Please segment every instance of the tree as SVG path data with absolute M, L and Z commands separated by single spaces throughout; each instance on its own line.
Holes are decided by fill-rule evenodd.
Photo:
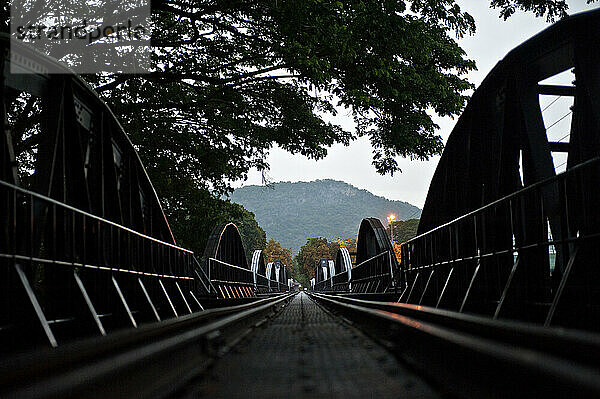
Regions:
M 258 224 L 253 213 L 248 211 L 239 204 L 230 203 L 231 205 L 236 207 L 240 216 L 231 219 L 238 227 L 243 242 L 248 263 L 250 265 L 254 251 L 265 247 L 266 239 L 266 233 Z
M 245 177 L 250 168 L 267 169 L 266 154 L 273 145 L 317 159 L 324 157 L 332 143 L 346 143 L 359 136 L 368 136 L 374 148 L 373 164 L 380 173 L 398 171 L 395 156 L 425 159 L 441 151 L 442 143 L 430 114 L 457 115 L 467 100 L 465 93 L 471 87 L 464 75 L 475 67 L 454 39 L 475 30 L 474 20 L 452 0 L 374 1 L 272 1 L 156 0 L 152 3 L 154 26 L 152 42 L 154 72 L 143 75 L 89 75 L 84 77 L 108 103 L 129 134 L 157 190 L 178 241 L 201 251 L 212 222 L 240 212 L 217 198 L 231 190 L 231 182 Z M 490 0 L 505 19 L 518 9 L 552 17 L 564 15 L 567 8 L 564 0 Z M 337 113 L 336 106 L 348 108 L 357 124 L 354 134 L 326 121 L 325 115 Z M 9 2 L 0 7 L 2 29 L 8 32 Z M 27 137 L 13 128 L 15 146 L 22 152 L 32 152 L 18 138 Z M 38 119 L 28 114 L 21 130 L 31 129 Z
M 189 249 L 199 256 L 203 253 L 209 235 L 214 227 L 223 222 L 233 222 L 238 226 L 247 257 L 250 261 L 254 250 L 264 248 L 266 243 L 266 233 L 258 224 L 253 214 L 238 204 L 216 198 L 207 191 L 195 189 L 191 184 L 181 186 L 183 179 L 170 179 L 162 186 L 167 188 L 162 197 L 163 205 L 168 211 L 168 218 L 178 245 Z
M 156 25 L 154 30 L 155 72 L 142 76 L 128 75 L 93 77 L 93 83 L 135 135 L 134 142 L 150 148 L 154 156 L 179 155 L 169 158 L 174 167 L 182 168 L 204 184 L 210 182 L 213 189 L 224 192 L 229 189 L 227 180 L 243 177 L 250 167 L 266 168 L 265 155 L 274 143 L 293 153 L 319 159 L 326 155 L 326 147 L 336 142 L 348 143 L 353 137 L 350 133 L 324 120 L 323 114 L 336 114 L 335 105 L 347 107 L 355 118 L 358 136 L 369 135 L 375 149 L 374 164 L 380 172 L 392 172 L 398 169 L 393 156 L 411 156 L 422 160 L 440 152 L 442 144 L 427 109 L 441 115 L 454 115 L 460 111 L 467 97 L 461 93 L 472 87 L 462 76 L 475 67 L 451 36 L 451 32 L 459 36 L 474 31 L 473 19 L 450 1 L 416 1 L 409 10 L 403 1 L 346 3 L 341 2 L 275 1 L 232 1 L 228 2 L 157 0 L 153 4 Z M 162 134 L 168 135 L 169 145 L 163 148 Z M 158 147 L 163 154 L 155 154 Z
M 336 254 L 337 253 L 337 249 L 342 248 L 347 248 L 350 253 L 355 253 L 357 249 L 357 242 L 358 240 L 356 236 L 355 237 L 351 237 L 349 238 L 343 239 L 339 237 L 332 241 L 337 247 L 335 250 Z
M 461 10 L 454 0 L 380 1 L 343 2 L 339 1 L 272 0 L 215 2 L 211 0 L 156 0 L 152 3 L 155 26 L 153 39 L 155 71 L 150 74 L 88 77 L 110 104 L 134 136 L 132 140 L 142 148 L 147 147 L 149 158 L 158 158 L 167 166 L 194 178 L 199 187 L 211 189 L 220 194 L 230 190 L 229 181 L 243 178 L 251 167 L 266 168 L 265 156 L 274 143 L 291 152 L 318 159 L 326 155 L 328 146 L 336 142 L 347 143 L 356 136 L 368 135 L 375 150 L 372 162 L 380 173 L 397 171 L 396 156 L 425 159 L 441 151 L 442 143 L 430 114 L 453 115 L 459 113 L 467 98 L 463 93 L 472 87 L 463 76 L 475 67 L 454 39 L 475 31 L 472 16 Z M 563 16 L 568 8 L 564 0 L 490 0 L 505 19 L 518 9 L 553 18 Z M 324 120 L 323 114 L 336 114 L 335 105 L 346 107 L 353 115 L 357 127 L 355 135 Z
M 311 278 L 315 276 L 315 269 L 321 258 L 325 258 L 329 260 L 335 260 L 339 248 L 346 247 L 351 252 L 356 252 L 356 247 L 357 241 L 356 237 L 344 239 L 339 237 L 330 241 L 322 237 L 308 238 L 306 244 L 302 246 L 298 254 L 296 255 L 295 260 L 303 272 Z
M 402 262 L 401 261 L 401 247 L 398 243 L 394 241 L 392 244 L 395 256 L 398 263 Z
M 402 220 L 394 222 L 393 227 L 394 225 L 394 241 L 399 244 L 400 244 L 409 240 L 416 236 L 418 226 L 419 222 L 419 219 L 409 219 L 402 221 Z
M 555 19 L 565 17 L 567 13 L 568 6 L 564 0 L 492 0 L 490 5 L 494 8 L 500 8 L 500 14 L 502 18 L 507 19 L 518 9 L 525 11 L 532 11 L 539 17 L 546 15 L 548 22 L 554 22 Z M 596 1 L 594 0 L 587 0 L 587 4 Z
M 322 237 L 318 237 L 314 238 L 308 238 L 306 244 L 302 246 L 295 258 L 301 269 L 306 274 L 312 279 L 315 275 L 315 269 L 321 258 L 333 259 L 331 254 L 332 248 L 327 239 Z
M 265 262 L 272 262 L 278 259 L 286 268 L 290 275 L 293 271 L 292 262 L 292 250 L 289 248 L 283 248 L 281 244 L 277 240 L 276 242 L 272 237 L 267 243 L 263 251 L 265 258 Z
M 292 278 L 300 283 L 305 287 L 309 287 L 310 285 L 310 278 L 305 269 L 302 268 L 297 261 L 296 257 L 293 258 L 292 269 L 291 274 Z

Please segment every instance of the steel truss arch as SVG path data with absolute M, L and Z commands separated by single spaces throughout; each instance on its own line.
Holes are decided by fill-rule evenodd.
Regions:
M 267 274 L 266 273 L 266 267 L 264 253 L 262 250 L 254 250 L 251 264 L 251 268 L 252 272 L 263 275 Z
M 400 282 L 399 266 L 391 243 L 384 227 L 379 219 L 373 218 L 366 218 L 360 223 L 357 245 L 357 256 L 356 265 L 353 269 L 350 253 L 347 248 L 340 248 L 336 254 L 336 260 L 321 259 L 315 270 L 315 278 L 313 289 L 319 291 L 349 291 L 355 293 L 377 293 L 396 292 Z
M 350 254 L 347 248 L 343 247 L 339 248 L 336 254 L 335 268 L 336 272 L 335 275 L 337 276 L 346 273 L 347 277 L 346 284 L 340 284 L 339 290 L 351 290 L 352 270 L 352 262 Z
M 219 224 L 215 227 L 209 236 L 203 257 L 204 260 L 211 258 L 232 265 L 245 269 L 249 269 L 240 232 L 235 224 L 231 222 L 227 222 Z
M 275 261 L 273 264 L 272 273 L 274 278 L 271 279 L 275 281 L 278 283 L 280 282 L 281 264 L 279 261 Z
M 15 42 L 11 43 L 8 35 L 0 33 L 0 82 L 2 89 L 0 115 L 5 127 L 0 135 L 0 180 L 25 188 L 81 210 L 172 244 L 175 241 L 155 190 L 133 144 L 110 109 L 88 84 L 64 65 L 24 45 Z M 14 125 L 13 120 L 19 118 L 28 120 L 29 124 Z M 49 68 L 63 70 L 65 74 L 47 74 Z M 31 114 L 14 114 L 20 106 Z
M 218 289 L 217 294 L 224 298 L 232 298 L 247 297 L 255 295 L 256 283 L 255 274 L 251 269 L 248 264 L 242 239 L 239 231 L 236 225 L 231 222 L 226 222 L 216 226 L 209 237 L 202 260 L 206 272 L 214 286 Z M 257 254 L 258 258 L 256 263 L 256 267 L 260 266 L 260 254 Z
M 328 260 L 328 274 L 331 278 L 332 277 L 336 275 L 335 261 L 333 260 Z
M 551 152 L 568 152 L 568 167 L 570 167 L 597 156 L 600 148 L 600 101 L 597 95 L 600 91 L 600 74 L 598 68 L 600 45 L 600 10 L 595 10 L 563 19 L 522 44 L 510 52 L 493 68 L 473 94 L 450 136 L 431 182 L 418 230 L 420 234 L 522 188 L 555 175 Z M 569 96 L 575 99 L 571 130 L 570 143 L 557 143 L 548 141 L 539 103 L 540 94 Z M 574 67 L 576 86 L 558 86 L 544 85 L 539 82 Z M 544 202 L 548 207 L 555 206 L 554 193 L 545 193 Z M 553 236 L 560 236 L 560 227 L 551 220 Z M 519 172 L 519 160 L 522 152 L 523 180 Z
M 418 228 L 418 236 L 402 248 L 403 270 L 410 287 L 402 299 L 406 301 L 500 316 L 505 315 L 526 320 L 562 320 L 563 325 L 591 327 L 600 316 L 600 304 L 591 302 L 582 292 L 595 292 L 600 285 L 600 273 L 596 265 L 600 248 L 591 237 L 597 236 L 600 223 L 600 188 L 600 168 L 594 163 L 600 152 L 600 9 L 565 18 L 510 51 L 491 71 L 474 93 L 451 133 L 430 185 Z M 541 95 L 573 98 L 570 129 L 562 139 L 550 140 L 552 123 L 546 125 L 540 103 Z M 576 77 L 572 85 L 545 84 L 545 80 L 570 69 Z M 567 171 L 556 175 L 553 153 L 567 154 Z M 459 265 L 457 260 L 472 259 Z M 600 329 L 596 321 L 593 328 Z
M 285 264 L 281 263 L 280 274 L 280 281 L 283 285 L 284 284 L 288 285 L 288 274 L 287 269 Z
M 20 350 L 37 345 L 56 346 L 69 341 L 177 317 L 202 310 L 205 299 L 213 296 L 214 291 L 191 251 L 177 247 L 159 200 L 135 148 L 113 113 L 88 84 L 66 67 L 27 46 L 11 41 L 8 35 L 0 33 L 0 176 L 0 290 L 5 298 L 0 304 L 0 327 L 6 347 Z M 64 72 L 60 74 L 48 74 L 50 69 Z
M 328 279 L 328 266 L 327 259 L 322 258 L 324 259 L 320 259 L 319 263 L 316 265 L 315 270 L 315 282 L 318 283 L 324 281 Z
M 266 266 L 265 276 L 269 279 L 270 279 L 272 272 L 273 266 L 273 262 L 268 262 Z
M 357 256 L 356 263 L 359 264 L 377 255 L 393 250 L 392 246 L 385 229 L 380 220 L 376 218 L 364 218 L 360 224 L 357 245 Z
M 379 219 L 375 218 L 366 218 L 360 223 L 357 245 L 356 267 L 351 272 L 351 277 L 349 287 L 353 292 L 386 292 L 397 289 L 399 281 L 398 265 L 391 242 L 383 225 Z
M 350 273 L 352 268 L 352 263 L 350 254 L 347 248 L 343 247 L 339 248 L 336 254 L 335 269 L 335 274 L 340 274 L 338 273 L 346 272 Z

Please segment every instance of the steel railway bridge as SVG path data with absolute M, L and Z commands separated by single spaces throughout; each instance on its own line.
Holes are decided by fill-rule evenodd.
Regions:
M 84 81 L 64 67 L 62 76 L 45 73 L 56 62 L 23 46 L 9 46 L 8 36 L 0 36 L 1 117 L 3 124 L 0 144 L 0 397 L 199 397 L 280 396 L 483 397 L 600 397 L 600 103 L 600 10 L 568 17 L 514 49 L 500 61 L 476 90 L 450 136 L 430 186 L 417 237 L 401 245 L 397 255 L 380 220 L 366 217 L 360 225 L 355 259 L 345 248 L 316 265 L 309 293 L 292 293 L 285 264 L 266 261 L 261 249 L 248 259 L 237 227 L 231 222 L 215 227 L 201 256 L 177 246 L 152 185 L 130 140 L 110 110 Z M 561 98 L 573 106 L 556 121 L 547 121 L 544 112 Z M 570 115 L 568 134 L 556 139 L 549 130 Z M 571 71 L 573 84 L 547 83 Z M 567 159 L 561 172 L 555 159 Z

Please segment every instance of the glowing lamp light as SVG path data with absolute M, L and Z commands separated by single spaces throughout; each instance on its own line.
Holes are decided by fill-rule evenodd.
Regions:
M 391 214 L 387 217 L 387 221 L 390 223 L 394 222 L 396 219 L 396 215 L 392 214 Z

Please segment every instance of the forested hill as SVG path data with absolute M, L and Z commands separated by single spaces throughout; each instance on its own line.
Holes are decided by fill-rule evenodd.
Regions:
M 385 224 L 387 215 L 394 212 L 400 220 L 420 217 L 421 210 L 415 206 L 403 201 L 393 201 L 373 194 L 366 190 L 359 189 L 347 183 L 328 179 L 309 182 L 289 182 L 273 183 L 271 187 L 257 186 L 247 186 L 236 189 L 230 197 L 232 201 L 240 204 L 250 211 L 254 213 L 259 224 L 266 232 L 268 238 L 273 238 L 297 253 L 308 237 L 343 238 L 353 237 L 357 235 L 360 222 L 364 217 L 377 217 Z

